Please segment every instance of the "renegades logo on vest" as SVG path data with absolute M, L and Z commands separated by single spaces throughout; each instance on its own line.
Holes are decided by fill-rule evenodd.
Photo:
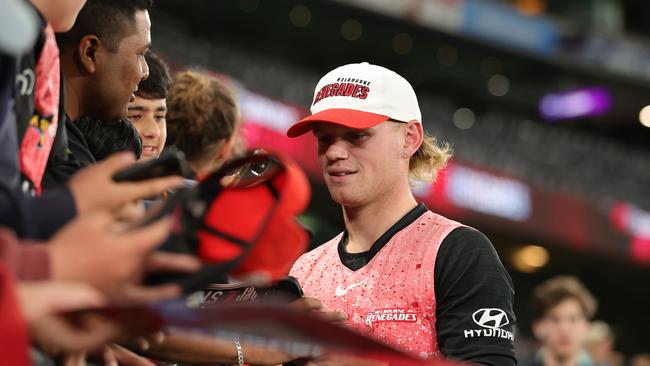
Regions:
M 352 78 L 337 78 L 337 82 L 325 85 L 317 93 L 312 104 L 313 105 L 325 98 L 335 96 L 342 96 L 363 99 L 367 98 L 371 90 L 369 86 L 370 82 L 363 80 Z
M 405 322 L 412 323 L 417 322 L 417 310 L 412 310 L 400 308 L 394 308 L 392 309 L 378 309 L 368 313 L 366 316 L 365 321 L 366 325 L 372 328 L 374 323 L 383 322 Z

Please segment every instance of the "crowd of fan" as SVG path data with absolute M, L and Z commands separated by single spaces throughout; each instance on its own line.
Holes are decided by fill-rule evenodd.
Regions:
M 89 363 L 112 365 L 155 365 L 148 358 L 138 355 L 146 351 L 149 357 L 197 362 L 238 362 L 239 355 L 231 341 L 194 342 L 170 333 L 137 338 L 129 337 L 122 324 L 93 313 L 72 319 L 64 317 L 60 313 L 117 303 L 146 303 L 181 297 L 181 288 L 174 283 L 145 287 L 142 279 L 155 271 L 189 273 L 200 269 L 201 261 L 193 255 L 167 253 L 155 250 L 169 234 L 171 221 L 166 217 L 146 226 L 136 225 L 145 213 L 145 199 L 161 200 L 167 192 L 188 183 L 181 177 L 156 178 L 137 182 L 115 182 L 113 175 L 137 161 L 158 158 L 168 141 L 183 151 L 194 176 L 214 170 L 241 148 L 237 133 L 239 115 L 233 94 L 226 83 L 205 74 L 189 70 L 170 77 L 167 65 L 151 51 L 149 0 L 34 0 L 30 2 L 11 0 L 2 2 L 2 31 L 0 61 L 0 344 L 3 365 L 85 365 Z M 247 361 L 259 364 L 277 364 L 290 359 L 284 354 L 257 349 L 247 346 Z M 296 302 L 296 308 L 319 311 L 321 303 L 310 298 Z M 4 36 L 24 33 L 35 37 L 17 37 L 18 42 Z
M 235 98 L 227 83 L 197 71 L 182 71 L 171 78 L 165 62 L 152 52 L 148 0 L 33 0 L 28 4 L 38 15 L 33 24 L 3 25 L 2 32 L 23 31 L 29 27 L 37 29 L 37 40 L 25 53 L 2 48 L 0 68 L 0 315 L 0 346 L 4 365 L 52 364 L 83 365 L 90 361 L 103 364 L 154 365 L 146 357 L 193 362 L 237 362 L 237 353 L 231 343 L 218 341 L 194 344 L 173 334 L 115 341 L 123 333 L 120 325 L 94 314 L 73 321 L 60 316 L 61 312 L 100 306 L 113 302 L 151 302 L 180 296 L 178 285 L 143 286 L 142 277 L 156 270 L 190 272 L 199 269 L 200 261 L 191 255 L 162 253 L 154 250 L 171 230 L 167 218 L 145 227 L 133 228 L 132 223 L 143 217 L 145 198 L 157 197 L 184 184 L 180 177 L 158 178 L 140 182 L 115 182 L 112 175 L 138 160 L 156 159 L 167 145 L 173 145 L 184 152 L 194 175 L 210 173 L 242 148 L 237 136 L 239 115 Z M 614 171 L 601 166 L 612 162 L 646 180 L 649 168 L 641 175 L 636 174 L 646 166 L 631 152 L 613 147 L 612 151 L 627 158 L 610 160 L 610 155 L 591 150 L 605 150 L 589 142 L 577 145 L 534 124 L 515 128 L 513 120 L 500 122 L 501 129 L 483 122 L 467 135 L 435 124 L 430 127 L 458 145 L 459 157 L 489 164 L 481 158 L 499 156 L 501 166 L 531 166 L 532 154 L 489 150 L 506 144 L 489 144 L 489 138 L 475 139 L 475 132 L 496 139 L 504 137 L 498 131 L 507 131 L 522 149 L 551 139 L 558 149 L 582 149 L 601 158 L 570 162 L 562 160 L 560 152 L 548 154 L 522 176 L 538 170 L 534 166 L 564 163 L 569 170 L 598 159 L 598 172 Z M 535 293 L 535 333 L 545 346 L 535 362 L 562 354 L 564 346 L 582 349 L 582 336 L 595 309 L 595 302 L 580 284 L 571 279 L 561 279 L 544 285 Z M 289 360 L 290 356 L 248 347 L 247 356 L 251 363 L 276 364 Z M 555 327 L 565 321 L 578 323 L 579 337 L 568 342 L 556 341 Z M 446 119 L 439 101 L 424 99 L 424 113 L 441 124 Z M 216 58 L 245 69 L 249 78 L 257 69 L 247 57 L 241 63 L 234 52 L 229 58 Z M 318 302 L 308 298 L 302 306 L 308 310 L 322 310 Z M 311 85 L 314 77 L 307 72 L 295 82 Z M 644 187 L 629 188 L 630 198 L 643 193 Z M 311 87 L 292 88 L 288 83 L 271 83 L 293 90 L 307 90 Z M 2 5 L 8 13 L 12 6 L 8 0 Z M 180 42 L 163 40 L 168 48 Z M 286 75 L 265 71 L 263 75 Z M 475 149 L 478 140 L 487 143 Z M 604 177 L 596 176 L 589 178 L 607 181 Z
M 557 276 L 546 281 L 535 288 L 532 294 L 529 306 L 532 317 L 532 330 L 535 340 L 526 339 L 520 336 L 518 343 L 519 364 L 527 366 L 558 365 L 593 366 L 645 366 L 650 364 L 650 354 L 640 353 L 627 358 L 616 350 L 616 334 L 606 322 L 594 319 L 598 306 L 598 301 L 578 278 L 571 276 Z

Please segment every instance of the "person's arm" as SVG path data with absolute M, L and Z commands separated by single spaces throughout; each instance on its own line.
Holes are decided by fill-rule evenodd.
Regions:
M 50 254 L 47 246 L 43 245 L 42 243 L 18 241 L 13 232 L 5 228 L 0 227 L 0 259 L 4 261 L 13 272 L 15 277 L 19 280 L 24 281 L 32 281 L 45 280 L 50 278 Z
M 149 355 L 163 360 L 184 363 L 214 363 L 218 362 L 237 363 L 237 353 L 233 341 L 229 340 L 200 337 L 178 333 L 173 333 L 166 336 L 162 342 L 152 342 L 147 351 Z M 244 360 L 247 364 L 260 365 L 275 365 L 288 362 L 296 358 L 282 352 L 272 351 L 259 347 L 252 346 L 241 342 Z M 308 312 L 328 322 L 340 322 L 346 319 L 345 314 L 338 311 L 332 311 L 328 309 L 317 299 L 306 296 L 286 305 L 293 309 Z
M 50 237 L 76 215 L 75 203 L 70 190 L 65 187 L 53 191 L 45 192 L 41 197 L 29 197 L 17 189 L 0 184 L 0 224 L 14 230 L 20 238 L 44 240 Z
M 436 259 L 434 280 L 436 296 L 436 330 L 440 352 L 447 358 L 483 365 L 516 365 L 516 358 L 514 343 L 514 325 L 516 321 L 513 310 L 514 290 L 511 278 L 503 266 L 494 248 L 488 238 L 478 231 L 467 227 L 462 227 L 454 230 L 445 238 L 440 248 Z
M 150 349 L 146 351 L 146 355 L 165 361 L 194 364 L 195 363 L 224 363 L 237 364 L 238 360 L 237 355 L 237 351 L 233 340 L 218 339 L 214 338 L 202 337 L 178 333 L 167 334 L 162 344 L 152 344 Z M 242 343 L 242 353 L 245 363 L 255 365 L 277 365 L 292 359 L 292 357 L 280 352 L 271 351 L 248 345 Z

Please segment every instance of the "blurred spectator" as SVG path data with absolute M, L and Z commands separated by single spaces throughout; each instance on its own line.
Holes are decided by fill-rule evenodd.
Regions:
M 229 158 L 236 143 L 240 119 L 239 112 L 233 92 L 223 81 L 203 73 L 195 71 L 184 71 L 175 75 L 168 99 L 167 127 L 169 135 L 168 145 L 174 145 L 185 154 L 189 166 L 195 174 L 202 175 L 217 169 Z
M 38 182 L 43 164 L 48 161 L 50 139 L 52 130 L 65 133 L 65 129 L 52 125 L 52 117 L 59 106 L 57 83 L 59 74 L 58 61 L 58 50 L 53 38 L 53 30 L 68 30 L 83 2 L 75 1 L 40 1 L 34 2 L 46 20 L 52 19 L 52 29 L 48 28 L 42 17 L 38 27 L 50 29 L 41 36 L 42 45 L 47 51 L 37 47 L 21 59 L 21 72 L 16 76 L 17 59 L 2 54 L 2 115 L 0 119 L 0 172 L 0 224 L 10 227 L 21 237 L 28 237 L 46 240 L 76 214 L 83 214 L 96 209 L 112 209 L 138 198 L 143 194 L 152 195 L 164 188 L 156 185 L 161 184 L 170 187 L 176 184 L 169 180 L 165 183 L 133 185 L 129 188 L 122 184 L 123 190 L 110 179 L 114 169 L 119 169 L 129 163 L 128 159 L 122 158 L 92 170 L 94 174 L 83 174 L 71 180 L 69 187 L 48 191 L 38 198 L 29 198 L 22 193 L 19 184 L 19 170 L 17 129 L 25 128 L 24 135 L 33 135 L 33 140 L 22 140 L 20 167 L 34 169 L 27 179 L 33 184 Z M 9 113 L 15 90 L 17 94 L 16 113 Z M 42 126 L 47 126 L 47 137 L 38 132 Z M 44 125 L 40 124 L 41 117 L 50 119 Z M 97 195 L 96 191 L 102 191 L 103 195 Z M 34 119 L 34 113 L 40 114 Z M 38 122 L 32 125 L 31 120 Z M 40 54 L 39 59 L 34 56 Z
M 650 366 L 650 354 L 642 353 L 644 354 L 639 354 L 632 357 L 629 364 L 631 366 Z
M 8 276 L 32 281 L 18 284 L 20 310 L 17 312 L 3 302 L 9 288 L 6 283 L 2 285 L 3 308 L 1 314 L 11 316 L 12 335 L 15 345 L 21 338 L 20 322 L 27 321 L 30 338 L 33 342 L 52 356 L 62 352 L 77 352 L 96 348 L 117 335 L 120 325 L 111 323 L 99 316 L 84 317 L 73 321 L 59 317 L 59 312 L 104 305 L 107 298 L 145 301 L 173 297 L 179 295 L 179 289 L 172 285 L 150 288 L 138 286 L 140 276 L 151 268 L 170 267 L 170 255 L 152 255 L 151 251 L 167 236 L 169 228 L 168 222 L 162 221 L 145 228 L 119 233 L 110 214 L 97 213 L 83 216 L 65 227 L 49 244 L 46 248 L 50 249 L 50 261 L 45 263 L 26 262 L 24 254 L 25 244 L 18 246 L 15 238 L 10 232 L 0 229 L 0 268 L 12 270 L 0 274 L 4 281 Z M 184 264 L 177 258 L 174 265 L 176 269 L 193 270 L 199 265 L 191 258 L 184 258 Z M 25 267 L 44 265 L 37 276 L 34 270 L 26 274 Z M 2 319 L 3 330 L 6 322 Z
M 65 31 L 71 27 L 79 10 L 85 1 L 75 0 L 58 1 L 48 0 L 33 0 L 33 11 L 25 17 L 11 11 L 13 7 L 30 3 L 11 0 L 1 12 L 8 17 L 0 22 L 15 29 L 2 31 L 3 35 L 10 35 L 13 43 L 30 33 L 37 35 L 36 44 L 30 39 L 29 50 L 17 58 L 2 55 L 2 75 L 0 79 L 3 85 L 0 127 L 0 224 L 9 226 L 22 236 L 45 239 L 75 215 L 75 202 L 69 189 L 65 188 L 45 194 L 41 199 L 28 199 L 21 192 L 40 192 L 40 184 L 53 142 L 59 114 L 60 78 L 59 53 L 54 37 L 54 31 Z M 51 215 L 51 207 L 57 207 L 57 215 Z M 7 113 L 10 109 L 13 104 L 13 112 Z M 27 24 L 33 18 L 35 22 Z
M 169 224 L 164 220 L 144 228 L 124 232 L 118 228 L 112 215 L 106 211 L 87 214 L 98 209 L 105 210 L 144 196 L 148 196 L 177 185 L 178 179 L 151 181 L 144 184 L 115 184 L 111 178 L 116 171 L 132 163 L 133 158 L 123 154 L 82 172 L 71 180 L 69 189 L 61 190 L 64 200 L 55 200 L 48 196 L 29 198 L 18 190 L 18 149 L 16 116 L 11 110 L 14 88 L 21 93 L 21 101 L 31 102 L 33 91 L 37 117 L 29 119 L 28 128 L 34 137 L 30 146 L 37 155 L 21 154 L 21 164 L 42 167 L 47 160 L 55 126 L 50 123 L 59 105 L 58 52 L 53 37 L 53 30 L 65 31 L 70 27 L 83 1 L 33 1 L 45 18 L 43 25 L 46 30 L 36 67 L 26 68 L 15 83 L 17 60 L 0 49 L 0 142 L 2 159 L 0 165 L 0 225 L 10 225 L 22 235 L 35 233 L 37 237 L 48 238 L 76 212 L 85 214 L 59 231 L 45 246 L 40 243 L 28 246 L 16 239 L 9 230 L 0 229 L 0 316 L 3 360 L 10 365 L 27 365 L 25 321 L 29 326 L 29 335 L 39 346 L 59 351 L 75 352 L 98 347 L 116 334 L 116 326 L 91 316 L 71 323 L 58 316 L 58 312 L 105 304 L 105 296 L 144 301 L 178 296 L 180 290 L 174 285 L 151 288 L 139 286 L 141 275 L 151 270 L 177 269 L 187 271 L 195 270 L 199 264 L 194 258 L 152 254 L 152 250 L 168 235 Z M 14 24 L 4 15 L 11 17 L 12 4 L 2 2 L 2 24 Z M 13 279 L 39 281 L 13 285 Z M 15 34 L 14 30 L 2 28 L 2 33 Z M 29 102 L 25 111 L 30 116 Z M 45 145 L 49 149 L 37 150 Z M 41 117 L 50 119 L 43 123 Z M 46 26 L 45 20 L 53 22 Z
M 146 52 L 145 57 L 149 70 L 149 77 L 139 83 L 138 89 L 133 100 L 129 102 L 127 117 L 136 129 L 142 140 L 143 148 L 141 159 L 145 160 L 159 157 L 164 147 L 167 136 L 166 120 L 167 108 L 166 100 L 171 82 L 168 67 L 160 57 L 151 51 Z
M 590 320 L 596 312 L 598 302 L 577 278 L 565 276 L 558 276 L 547 281 L 537 287 L 533 293 L 531 303 L 531 310 L 533 318 L 533 333 L 542 346 L 532 362 L 533 365 L 556 366 L 590 366 L 595 365 L 584 349 Z
M 587 335 L 586 347 L 592 359 L 597 366 L 622 366 L 624 362 L 624 356 L 614 350 L 614 345 L 615 341 L 614 336 L 609 325 L 602 321 L 593 321 L 590 326 Z
M 151 26 L 148 10 L 151 6 L 151 0 L 89 0 L 80 12 L 74 25 L 68 32 L 56 35 L 61 51 L 61 61 L 65 82 L 65 110 L 67 115 L 65 129 L 61 129 L 57 137 L 63 140 L 67 134 L 67 143 L 63 142 L 50 159 L 47 166 L 44 187 L 54 187 L 65 183 L 73 173 L 95 162 L 86 141 L 75 121 L 84 116 L 107 120 L 126 116 L 128 102 L 132 99 L 140 81 L 147 78 L 149 72 L 144 56 L 151 43 L 150 30 Z
M 238 107 L 232 91 L 224 82 L 212 76 L 196 71 L 183 71 L 174 76 L 168 98 L 167 128 L 170 138 L 167 143 L 173 145 L 185 154 L 189 166 L 195 174 L 200 176 L 218 168 L 229 158 L 236 143 L 235 136 L 239 123 Z M 161 344 L 152 345 L 147 350 L 152 356 L 165 360 L 192 363 L 236 362 L 238 355 L 232 342 L 227 340 L 213 339 L 198 339 L 182 334 L 170 333 Z M 277 352 L 271 352 L 244 344 L 245 361 L 257 364 L 272 365 L 291 359 L 290 356 Z M 151 107 L 161 101 L 153 99 L 147 100 L 143 97 L 137 99 L 129 105 L 129 118 L 133 116 L 133 106 L 147 104 Z M 141 89 L 144 84 L 157 84 L 157 82 L 148 83 L 154 75 L 154 65 L 149 79 L 141 83 Z M 155 111 L 150 111 L 149 119 Z M 150 92 L 144 94 L 151 96 Z
M 32 4 L 38 13 L 38 38 L 33 48 L 20 57 L 19 68 L 16 76 L 15 105 L 18 139 L 20 146 L 19 158 L 22 190 L 32 194 L 41 192 L 41 183 L 50 152 L 54 145 L 56 132 L 63 119 L 63 93 L 59 53 L 55 38 L 55 32 L 66 32 L 72 27 L 78 13 L 86 0 L 67 0 L 63 1 L 43 0 L 31 0 Z

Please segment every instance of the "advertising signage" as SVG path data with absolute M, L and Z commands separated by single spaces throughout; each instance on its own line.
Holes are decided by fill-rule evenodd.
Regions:
M 650 264 L 650 214 L 628 203 L 611 201 L 594 202 L 572 196 L 568 194 L 530 185 L 522 180 L 462 162 L 453 161 L 440 174 L 435 184 L 414 184 L 413 191 L 416 197 L 433 210 L 451 218 L 520 237 L 566 245 L 573 249 Z M 286 135 L 286 129 L 293 123 L 310 112 L 305 108 L 273 100 L 239 87 L 238 94 L 242 112 L 244 138 L 250 148 L 261 147 L 285 153 L 298 162 L 316 184 L 323 184 L 316 157 L 316 141 L 310 133 L 295 139 L 289 139 Z

